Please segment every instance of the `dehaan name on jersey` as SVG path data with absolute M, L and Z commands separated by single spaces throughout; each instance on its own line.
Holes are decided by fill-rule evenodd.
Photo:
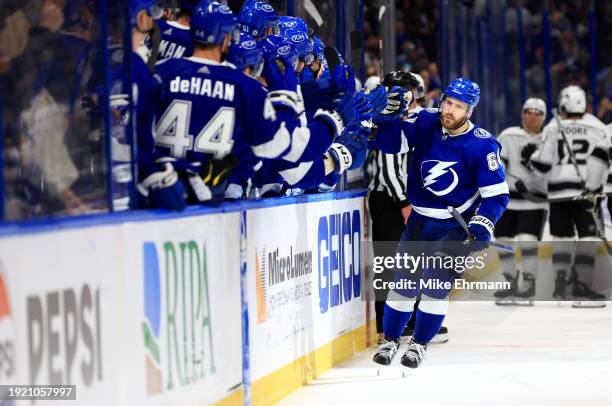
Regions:
M 227 101 L 234 101 L 235 93 L 235 85 L 230 83 L 225 83 L 221 81 L 198 77 L 191 77 L 188 79 L 183 79 L 179 76 L 177 76 L 172 80 L 170 82 L 169 89 L 171 93 L 181 93 L 214 98 Z

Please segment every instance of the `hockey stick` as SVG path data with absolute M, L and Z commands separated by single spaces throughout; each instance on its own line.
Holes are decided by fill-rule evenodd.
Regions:
M 570 197 L 552 198 L 548 198 L 544 195 L 540 195 L 526 191 L 520 193 L 525 199 L 535 203 L 560 203 L 564 202 L 585 201 L 590 201 L 594 198 L 603 198 L 607 197 L 612 196 L 612 193 L 600 194 L 581 195 Z
M 557 109 L 553 109 L 553 116 L 563 140 L 563 142 L 568 151 L 569 158 L 580 181 L 582 190 L 586 193 L 586 185 L 584 180 L 582 177 L 575 155 L 573 151 L 566 135 Z
M 383 50 L 384 52 L 383 42 L 382 21 L 386 12 L 386 6 L 382 5 L 379 10 L 378 20 L 379 26 L 379 56 L 380 60 L 379 71 L 379 75 L 382 84 L 384 77 L 384 59 Z
M 330 74 L 334 71 L 337 66 L 341 64 L 341 62 L 340 57 L 338 52 L 335 48 L 331 47 L 326 47 L 324 50 L 324 54 L 326 61 L 327 61 Z
M 528 190 L 519 191 L 517 186 L 514 187 L 517 188 L 517 192 L 519 193 L 527 200 L 534 203 L 557 203 L 577 201 L 590 200 L 594 197 L 598 197 L 603 198 L 607 196 L 612 194 L 582 194 L 577 196 L 556 198 L 548 198 L 546 194 L 540 193 L 534 193 Z M 522 180 L 516 176 L 510 174 L 506 174 L 507 177 L 511 177 L 517 180 L 516 186 L 520 180 L 522 184 Z M 526 187 L 523 183 L 523 188 L 527 189 Z
M 351 66 L 353 70 L 357 75 L 361 68 L 361 57 L 363 49 L 363 43 L 362 32 L 359 30 L 354 30 L 350 33 L 349 37 L 351 53 Z
M 468 236 L 468 240 L 473 241 L 476 239 L 469 229 L 468 225 L 464 219 L 454 207 L 448 205 L 448 211 L 453 217 L 460 225 L 467 234 Z M 514 250 L 512 246 L 501 243 L 493 241 L 488 242 L 495 247 L 505 251 L 514 252 Z

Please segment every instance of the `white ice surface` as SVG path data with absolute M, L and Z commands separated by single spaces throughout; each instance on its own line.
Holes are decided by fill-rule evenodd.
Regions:
M 452 302 L 445 324 L 449 329 L 450 340 L 447 344 L 430 345 L 424 362 L 418 369 L 410 371 L 406 378 L 402 378 L 403 368 L 399 362 L 407 344 L 402 345 L 392 365 L 382 370 L 380 376 L 376 376 L 377 368 L 371 360 L 375 350 L 373 346 L 281 400 L 280 405 L 331 405 L 352 406 L 356 405 L 387 406 L 393 405 L 454 406 L 548 405 L 561 406 L 565 405 L 612 406 L 612 305 L 602 309 L 572 309 L 568 301 L 560 307 L 554 302 L 542 302 L 533 307 L 498 307 L 489 302 Z

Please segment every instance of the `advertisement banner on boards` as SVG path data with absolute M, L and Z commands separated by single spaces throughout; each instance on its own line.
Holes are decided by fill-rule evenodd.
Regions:
M 139 286 L 138 290 L 129 293 L 125 302 L 135 310 L 126 322 L 130 364 L 140 366 L 130 371 L 128 379 L 133 388 L 127 391 L 130 404 L 203 404 L 216 402 L 228 396 L 242 382 L 242 347 L 240 302 L 239 227 L 239 213 L 211 215 L 125 226 L 125 239 L 129 262 L 128 286 Z
M 119 299 L 122 295 L 121 275 L 125 268 L 122 261 L 122 237 L 119 227 L 87 228 L 87 233 L 77 229 L 0 239 L 0 383 L 5 384 L 36 385 L 77 385 L 77 399 L 70 404 L 119 404 L 120 374 L 115 373 L 124 368 L 121 358 L 123 334 L 121 328 L 122 303 Z
M 247 261 L 249 313 L 251 338 L 251 372 L 254 380 L 262 377 L 330 342 L 341 335 L 363 326 L 365 322 L 365 305 L 361 298 L 361 271 L 362 263 L 360 244 L 363 234 L 363 198 L 351 198 L 251 210 L 247 214 Z

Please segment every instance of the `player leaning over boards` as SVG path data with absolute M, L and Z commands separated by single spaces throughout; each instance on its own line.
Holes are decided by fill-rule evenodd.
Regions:
M 480 90 L 477 84 L 464 78 L 457 78 L 445 89 L 440 108 L 423 110 L 415 117 L 407 121 L 400 121 L 401 112 L 396 103 L 389 103 L 388 110 L 397 109 L 396 115 L 385 119 L 376 117 L 380 136 L 376 140 L 376 147 L 389 154 L 413 150 L 412 161 L 408 170 L 407 196 L 414 209 L 398 246 L 398 254 L 409 253 L 407 241 L 432 241 L 429 255 L 462 256 L 484 249 L 492 238 L 494 226 L 504 211 L 509 199 L 509 190 L 499 156 L 500 146 L 490 132 L 475 125 L 469 120 L 479 100 Z M 416 368 L 422 362 L 428 343 L 438 331 L 447 312 L 450 289 L 420 288 L 417 280 L 416 289 L 390 290 L 384 310 L 383 326 L 386 339 L 373 358 L 376 363 L 389 365 L 399 348 L 399 338 L 411 315 L 416 296 L 421 292 L 421 302 L 416 313 L 416 323 L 413 337 L 400 362 L 407 367 Z M 452 281 L 461 276 L 453 270 L 424 268 L 420 277 L 423 281 L 431 280 Z M 469 223 L 469 229 L 475 241 L 469 245 L 448 243 L 454 241 L 464 241 L 468 236 L 447 210 L 448 205 L 454 207 Z M 411 99 L 412 95 L 409 91 L 406 98 Z
M 544 129 L 545 141 L 540 153 L 533 154 L 532 159 L 536 170 L 551 168 L 548 184 L 548 198 L 557 199 L 580 197 L 586 192 L 600 192 L 586 189 L 585 179 L 587 159 L 592 155 L 599 155 L 605 160 L 604 152 L 596 147 L 607 139 L 606 129 L 603 123 L 593 115 L 586 113 L 586 93 L 578 86 L 568 86 L 560 92 L 558 104 L 561 115 L 561 127 L 572 150 L 568 152 L 568 148 L 556 120 L 552 120 Z M 566 285 L 571 281 L 573 297 L 577 300 L 573 307 L 605 307 L 605 296 L 592 290 L 591 285 L 593 274 L 595 250 L 599 242 L 593 211 L 597 217 L 601 215 L 598 202 L 586 199 L 550 203 L 550 233 L 556 241 L 553 245 L 553 268 L 556 274 L 553 296 L 559 300 L 566 299 Z M 572 269 L 572 257 L 574 257 L 574 272 L 569 273 Z M 575 242 L 576 231 L 578 235 L 578 243 Z M 576 166 L 571 162 L 575 159 Z
M 522 107 L 522 125 L 507 128 L 499 135 L 498 140 L 502 146 L 501 156 L 508 178 L 510 197 L 508 208 L 496 226 L 495 237 L 500 240 L 515 241 L 521 250 L 522 261 L 517 261 L 514 253 L 499 251 L 503 276 L 513 284 L 510 289 L 495 292 L 496 305 L 533 305 L 538 262 L 538 242 L 541 238 L 548 211 L 548 203 L 533 202 L 526 199 L 522 194 L 526 189 L 533 193 L 546 193 L 547 178 L 533 167 L 537 163 L 530 163 L 529 158 L 543 143 L 543 132 L 547 111 L 545 102 L 538 98 L 528 98 Z

